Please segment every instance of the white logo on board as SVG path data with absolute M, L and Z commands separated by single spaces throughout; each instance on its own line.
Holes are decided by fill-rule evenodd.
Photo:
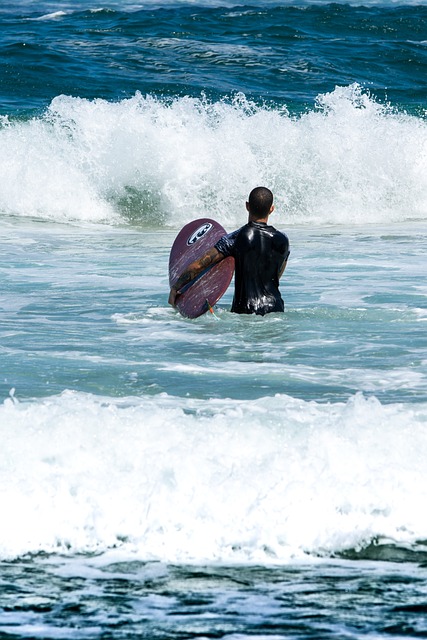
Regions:
M 206 223 L 201 226 L 189 237 L 187 241 L 187 245 L 189 246 L 195 243 L 205 235 L 213 227 L 212 223 Z

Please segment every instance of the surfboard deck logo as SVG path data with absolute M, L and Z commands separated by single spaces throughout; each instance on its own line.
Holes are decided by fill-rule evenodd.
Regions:
M 201 226 L 189 237 L 187 241 L 187 245 L 189 246 L 195 243 L 199 240 L 207 233 L 212 229 L 212 223 L 206 223 Z
M 202 315 L 212 308 L 225 293 L 231 281 L 234 271 L 234 258 L 228 257 L 220 262 L 208 268 L 182 289 L 181 294 L 177 297 L 176 306 L 181 315 L 190 318 L 196 318 Z M 200 258 L 223 236 L 227 233 L 219 223 L 212 219 L 202 218 L 193 221 L 184 226 L 178 234 L 172 246 L 169 259 L 169 280 L 170 286 L 174 285 L 183 271 L 194 261 Z

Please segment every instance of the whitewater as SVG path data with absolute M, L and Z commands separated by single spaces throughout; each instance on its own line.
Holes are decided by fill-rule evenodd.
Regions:
M 21 123 L 3 115 L 0 132 L 0 167 L 3 178 L 0 188 L 0 208 L 6 213 L 59 221 L 117 222 L 121 220 L 152 226 L 177 228 L 197 216 L 207 216 L 213 211 L 220 222 L 234 227 L 240 223 L 239 205 L 253 184 L 269 184 L 274 191 L 281 223 L 306 225 L 384 223 L 425 218 L 427 206 L 427 130 L 424 118 L 400 112 L 389 105 L 381 104 L 356 84 L 317 96 L 315 105 L 309 112 L 294 116 L 283 107 L 257 105 L 239 93 L 233 99 L 214 102 L 201 98 L 183 98 L 163 99 L 139 94 L 117 103 L 60 96 L 53 100 L 43 115 Z

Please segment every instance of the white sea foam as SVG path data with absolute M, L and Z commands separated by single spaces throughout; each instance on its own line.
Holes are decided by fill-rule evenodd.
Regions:
M 357 395 L 346 403 L 318 404 L 282 395 L 251 401 L 179 399 L 165 395 L 117 400 L 64 391 L 60 396 L 19 403 L 12 396 L 0 406 L 1 439 L 0 460 L 0 510 L 3 515 L 0 536 L 0 557 L 12 557 L 29 552 L 67 550 L 74 552 L 120 548 L 140 557 L 176 561 L 210 560 L 259 562 L 283 562 L 309 554 L 326 554 L 363 545 L 376 536 L 407 544 L 427 538 L 427 523 L 422 505 L 426 503 L 427 405 L 382 405 L 375 399 Z
M 59 10 L 61 11 L 57 11 L 43 15 L 33 19 L 34 20 L 39 21 L 52 20 L 56 20 L 66 16 L 70 14 L 72 12 L 68 11 L 63 11 Z
M 355 84 L 318 97 L 313 109 L 299 117 L 291 117 L 285 108 L 257 107 L 240 94 L 231 101 L 210 102 L 204 99 L 180 98 L 170 101 L 140 94 L 117 103 L 60 96 L 54 99 L 45 115 L 27 122 L 3 120 L 0 124 L 0 168 L 3 178 L 0 187 L 0 210 L 7 213 L 66 221 L 74 220 L 115 222 L 122 217 L 157 225 L 180 226 L 196 216 L 212 215 L 231 228 L 241 222 L 248 191 L 256 184 L 268 184 L 276 194 L 276 222 L 291 224 L 348 224 L 374 222 L 382 223 L 427 218 L 427 127 L 424 119 L 396 111 L 379 103 Z

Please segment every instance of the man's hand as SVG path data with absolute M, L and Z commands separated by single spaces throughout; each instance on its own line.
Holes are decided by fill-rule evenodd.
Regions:
M 178 293 L 177 291 L 173 286 L 170 291 L 168 302 L 168 304 L 169 304 L 174 307 L 176 306 L 176 299 L 179 294 Z
M 225 256 L 214 247 L 210 249 L 199 259 L 190 264 L 180 276 L 173 287 L 171 288 L 168 303 L 169 304 L 174 307 L 176 306 L 176 299 L 180 294 L 178 293 L 181 288 L 191 281 L 200 273 L 205 269 L 223 260 Z

